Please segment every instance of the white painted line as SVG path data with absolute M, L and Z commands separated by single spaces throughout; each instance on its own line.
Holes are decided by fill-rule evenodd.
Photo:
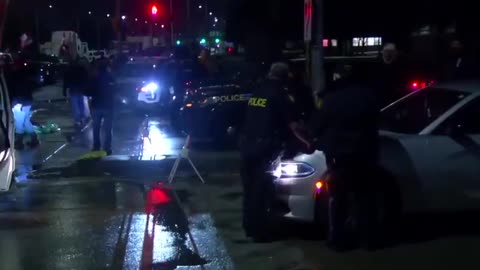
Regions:
M 45 158 L 42 162 L 42 164 L 47 162 L 49 160 L 54 156 L 57 154 L 67 146 L 69 145 L 69 142 L 65 142 L 64 144 L 59 147 L 51 154 Z M 92 121 L 91 121 L 80 130 L 79 135 L 83 134 L 83 133 L 92 123 Z M 74 141 L 76 138 L 77 137 L 73 136 L 71 141 Z

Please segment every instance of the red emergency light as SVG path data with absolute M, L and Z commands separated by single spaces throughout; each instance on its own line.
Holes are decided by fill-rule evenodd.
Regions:
M 155 5 L 154 4 L 151 8 L 151 14 L 155 16 L 156 15 L 158 14 L 158 7 Z

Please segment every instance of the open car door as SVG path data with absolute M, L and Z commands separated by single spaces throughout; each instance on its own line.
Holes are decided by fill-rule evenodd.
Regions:
M 3 73 L 4 66 L 6 63 L 5 59 L 0 52 L 0 192 L 8 191 L 13 180 L 15 168 L 14 134 L 14 124 L 12 108 L 11 107 L 9 95 L 5 79 Z M 6 20 L 7 10 L 9 0 L 0 0 L 0 47 L 1 49 L 4 26 Z

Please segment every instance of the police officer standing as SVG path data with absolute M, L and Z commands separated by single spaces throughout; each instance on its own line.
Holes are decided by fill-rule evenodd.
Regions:
M 245 122 L 244 132 L 241 145 L 242 161 L 242 179 L 244 192 L 243 213 L 243 226 L 248 237 L 252 237 L 257 242 L 272 241 L 272 234 L 270 230 L 271 221 L 269 212 L 274 188 L 271 164 L 278 156 L 282 150 L 284 142 L 289 135 L 293 134 L 298 140 L 302 142 L 306 149 L 310 149 L 310 143 L 300 135 L 293 114 L 293 103 L 289 98 L 285 88 L 287 84 L 289 70 L 288 65 L 281 63 L 274 63 L 266 80 L 253 94 L 248 103 Z
M 377 172 L 378 156 L 378 128 L 377 124 L 379 111 L 379 105 L 374 91 L 360 81 L 365 77 L 354 72 L 353 67 L 348 65 L 339 65 L 334 73 L 334 82 L 327 91 L 322 108 L 314 119 L 313 126 L 319 140 L 319 147 L 325 154 L 329 171 L 329 221 L 328 246 L 337 251 L 347 250 L 355 244 L 347 235 L 346 224 L 349 212 L 349 194 L 354 194 L 355 204 L 359 207 L 358 222 L 362 244 L 372 247 L 378 244 L 376 232 L 378 228 L 377 223 L 377 215 L 375 199 L 375 176 Z

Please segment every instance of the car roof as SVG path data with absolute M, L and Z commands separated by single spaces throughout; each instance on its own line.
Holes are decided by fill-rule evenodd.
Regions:
M 456 81 L 442 82 L 436 83 L 431 87 L 436 88 L 441 88 L 456 91 L 468 92 L 469 93 L 476 94 L 480 93 L 480 80 L 466 80 L 464 81 Z

